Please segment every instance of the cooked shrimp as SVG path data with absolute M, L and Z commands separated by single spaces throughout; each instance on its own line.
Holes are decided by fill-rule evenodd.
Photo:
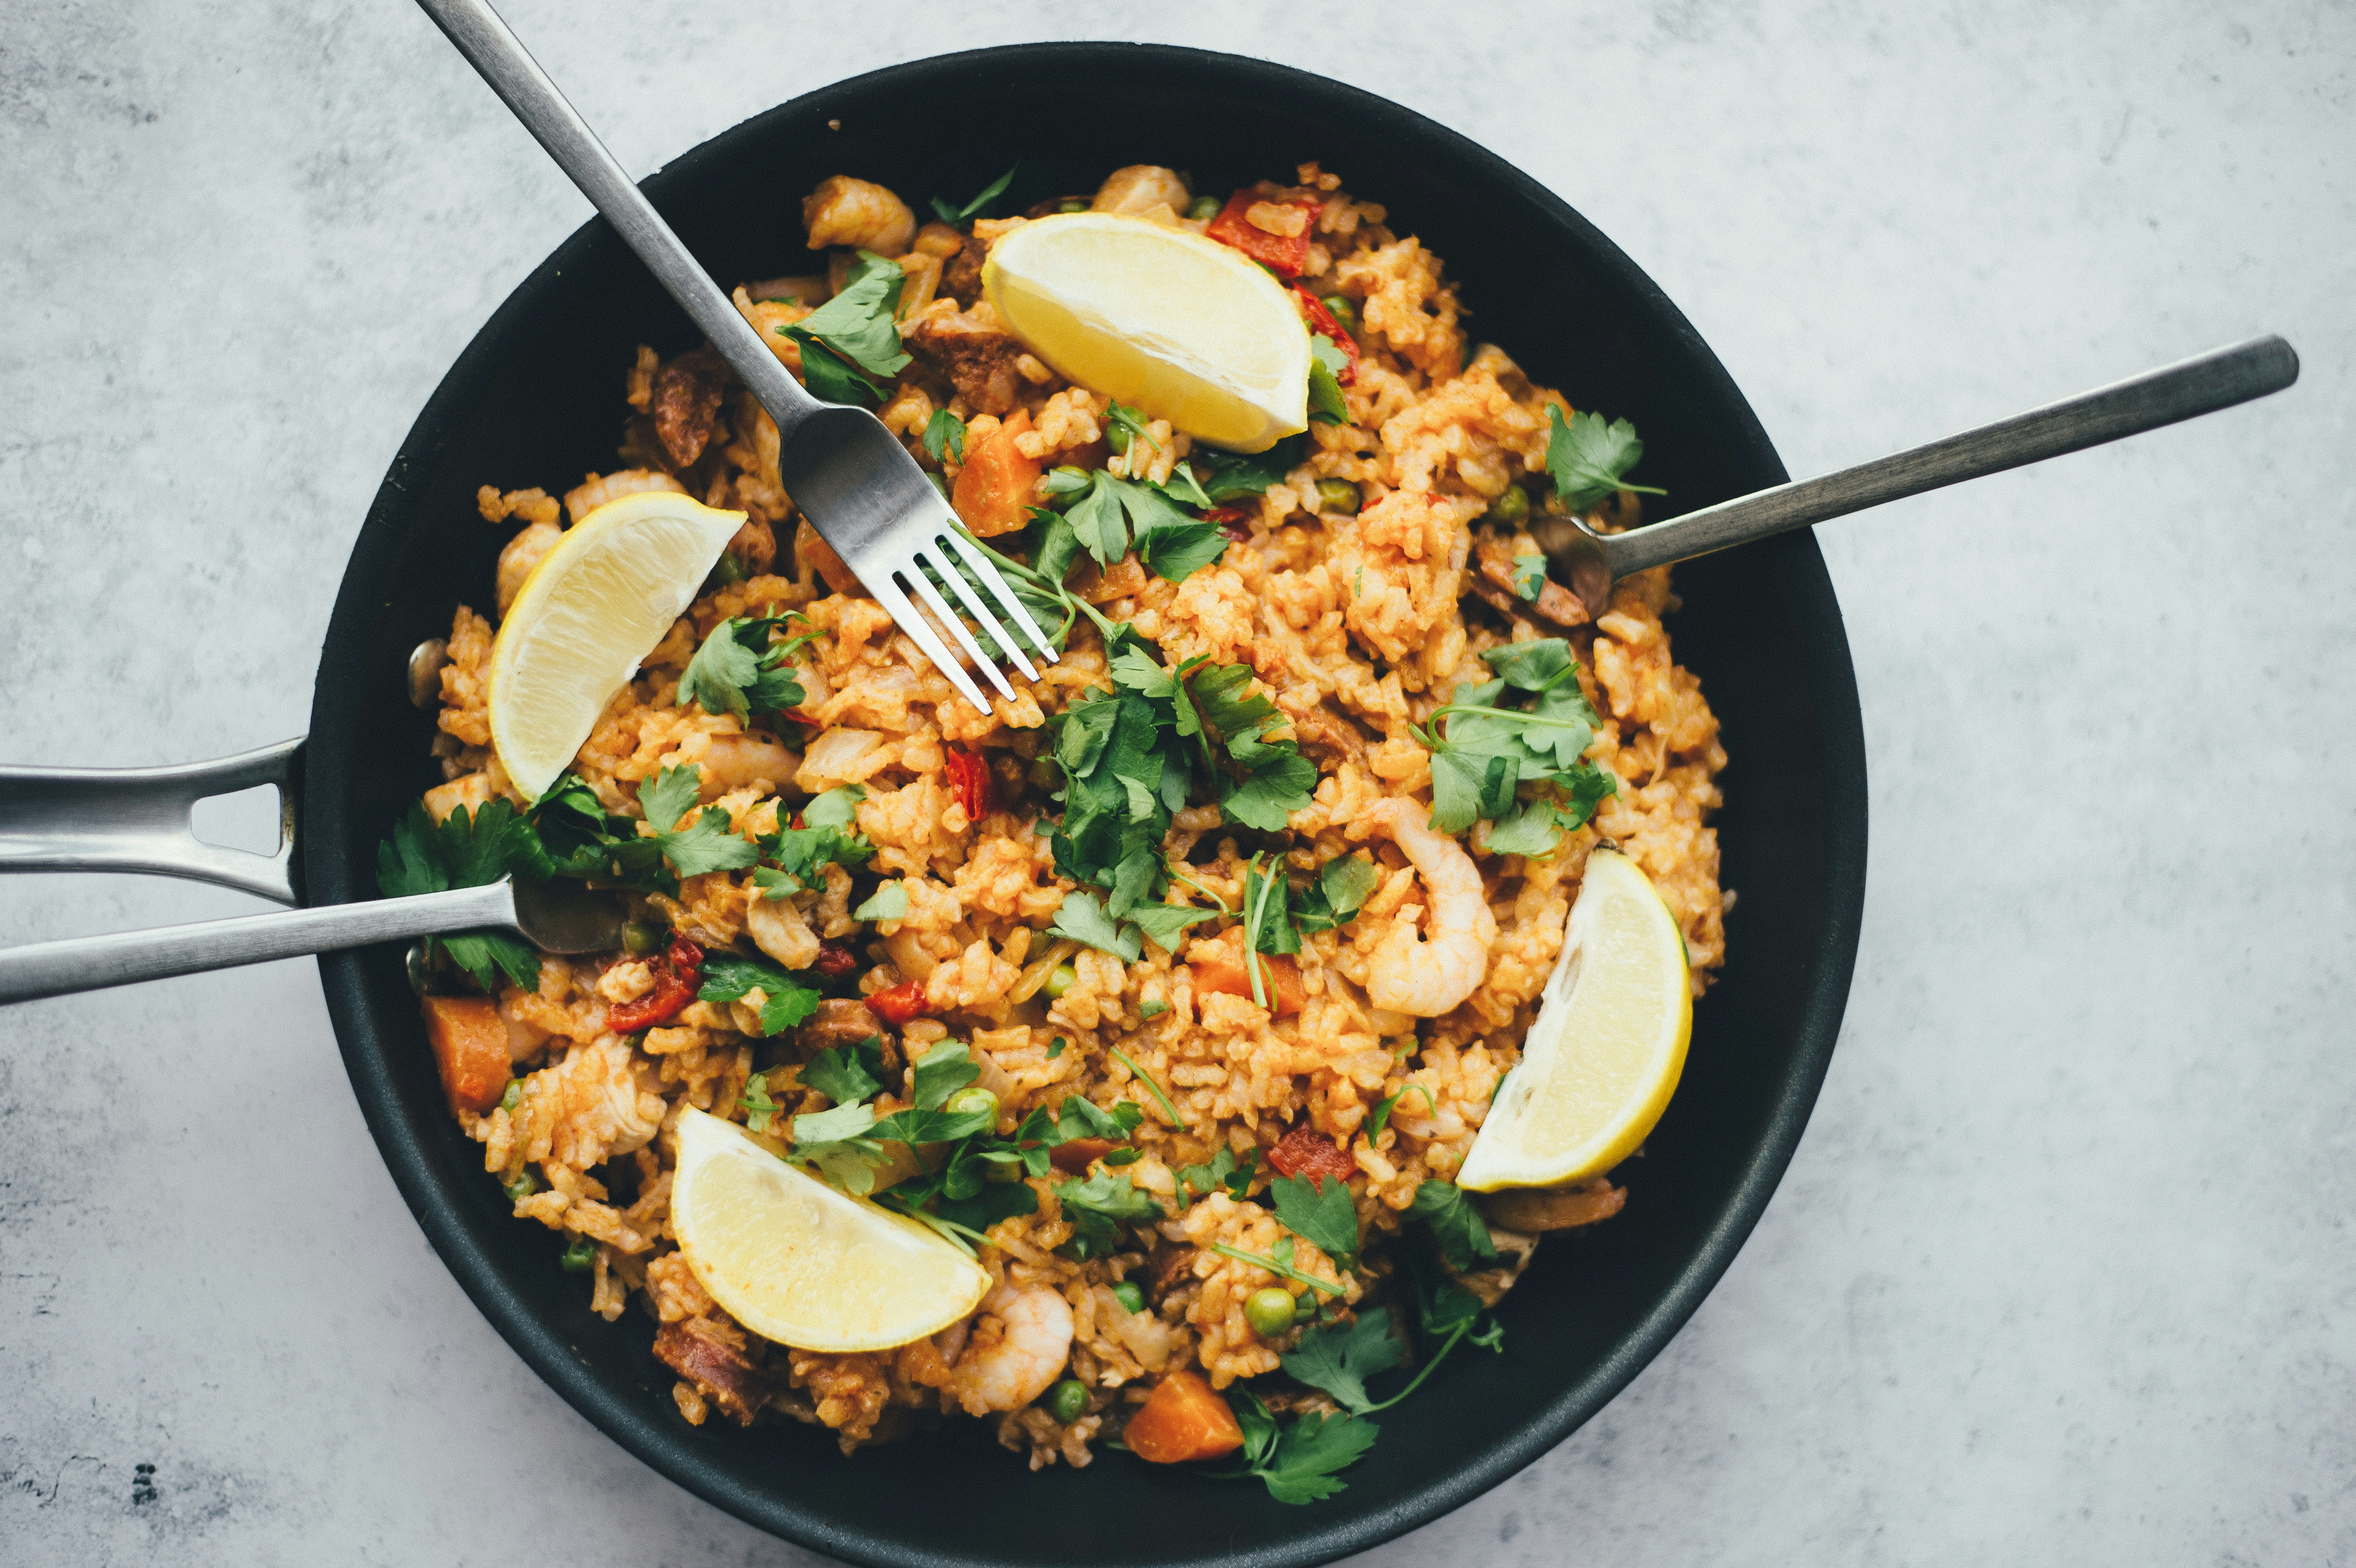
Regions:
M 667 1105 L 660 1095 L 648 1092 L 628 1042 L 609 1033 L 573 1047 L 562 1061 L 533 1078 L 534 1084 L 544 1082 L 557 1095 L 552 1152 L 556 1161 L 584 1170 L 612 1157 L 632 1153 L 651 1141 L 660 1127 Z
M 697 763 L 701 766 L 700 798 L 708 804 L 726 793 L 750 786 L 759 786 L 765 794 L 774 794 L 778 787 L 790 784 L 803 761 L 798 753 L 766 736 L 744 733 L 714 733 Z
M 1412 801 L 1390 796 L 1376 803 L 1349 826 L 1349 836 L 1355 840 L 1378 832 L 1391 838 L 1409 861 L 1431 899 L 1430 935 L 1423 939 L 1404 915 L 1378 945 L 1369 967 L 1367 996 L 1374 1007 L 1419 1017 L 1440 1017 L 1462 1004 L 1483 981 L 1497 930 L 1477 867 L 1457 841 L 1427 827 L 1425 808 Z
M 502 549 L 498 560 L 495 582 L 496 602 L 500 615 L 505 616 L 528 577 L 561 537 L 561 531 L 553 522 L 534 523 L 519 531 Z
M 745 929 L 760 950 L 791 972 L 808 968 L 816 960 L 821 944 L 799 910 L 789 902 L 771 901 L 755 888 L 747 904 Z
M 655 469 L 630 469 L 602 475 L 592 473 L 582 485 L 566 493 L 564 503 L 570 518 L 575 524 L 602 505 L 628 495 L 657 490 L 685 494 L 685 487 L 669 475 Z
M 1174 171 L 1159 165 L 1138 165 L 1118 169 L 1104 181 L 1091 202 L 1091 211 L 1150 217 L 1157 208 L 1167 208 L 1173 221 L 1187 208 L 1190 198 L 1186 186 Z
M 803 202 L 803 215 L 811 251 L 841 245 L 869 251 L 889 259 L 905 254 L 917 229 L 914 213 L 893 191 L 874 183 L 837 175 L 822 181 Z
M 983 1303 L 970 1339 L 953 1369 L 951 1391 L 969 1413 L 976 1415 L 1019 1409 L 1039 1397 L 1055 1381 L 1068 1361 L 1075 1327 L 1071 1309 L 1059 1292 L 1041 1285 L 1017 1290 L 1001 1283 Z

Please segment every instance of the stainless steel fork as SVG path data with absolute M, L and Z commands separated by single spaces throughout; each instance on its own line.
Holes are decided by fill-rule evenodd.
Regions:
M 867 410 L 821 402 L 798 383 L 701 267 L 486 0 L 418 0 L 422 6 L 643 261 L 776 421 L 781 437 L 780 476 L 795 505 L 958 690 L 985 713 L 989 703 L 943 637 L 944 631 L 999 693 L 1012 699 L 1012 688 L 939 588 L 945 584 L 985 636 L 1029 679 L 1039 672 L 1003 624 L 1010 621 L 1044 661 L 1058 660 L 1051 641 L 989 559 L 968 538 L 941 493 L 894 436 Z

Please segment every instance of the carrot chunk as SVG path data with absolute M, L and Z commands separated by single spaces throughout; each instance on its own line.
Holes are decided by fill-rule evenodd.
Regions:
M 452 1109 L 485 1113 L 498 1103 L 509 1081 L 510 1063 L 508 1029 L 494 1003 L 487 998 L 430 996 L 423 999 L 424 1018 L 444 1091 Z
M 1244 1439 L 1240 1427 L 1226 1402 L 1196 1372 L 1181 1371 L 1169 1373 L 1156 1385 L 1126 1427 L 1123 1439 L 1132 1452 L 1151 1463 L 1168 1464 L 1215 1458 L 1239 1448 Z
M 1039 461 L 1021 453 L 1015 439 L 1033 429 L 1028 409 L 1018 409 L 987 440 L 969 450 L 954 487 L 952 504 L 959 517 L 975 535 L 985 538 L 1014 531 L 1025 526 L 1033 486 L 1042 472 Z
M 1296 962 L 1287 955 L 1258 955 L 1263 987 L 1276 1016 L 1288 1017 L 1301 1013 L 1306 997 Z M 1252 997 L 1252 985 L 1244 963 L 1223 954 L 1211 954 L 1190 960 L 1197 994 L 1215 993 Z

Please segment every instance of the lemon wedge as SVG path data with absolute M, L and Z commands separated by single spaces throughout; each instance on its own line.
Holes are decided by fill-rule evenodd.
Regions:
M 983 293 L 1008 328 L 1064 377 L 1161 418 L 1196 439 L 1241 452 L 1258 452 L 1307 427 L 1306 396 L 1312 353 L 1301 317 L 1275 277 L 1233 249 L 1187 230 L 1108 212 L 1050 216 L 1025 224 L 995 241 L 983 266 Z
M 493 748 L 510 779 L 527 795 L 538 797 L 572 763 L 609 701 L 688 607 L 746 515 L 710 508 L 674 492 L 646 492 L 622 496 L 594 510 L 561 536 L 523 584 L 498 630 L 489 659 L 487 699 Z
M 830 1352 L 874 1351 L 901 1346 L 937 1332 L 972 1313 L 991 1285 L 988 1274 L 958 1249 L 918 1222 L 840 1191 L 764 1149 L 734 1124 L 688 1107 L 680 1120 L 669 1222 L 692 1273 L 715 1301 L 755 1334 L 796 1348 Z
M 1612 1169 L 1637 1148 L 1659 1120 L 1678 1083 L 1691 1032 L 1691 990 L 1686 953 L 1678 925 L 1641 869 L 1618 852 L 1600 849 L 1591 854 L 1568 922 L 1564 952 L 1544 991 L 1540 1012 L 1525 1042 L 1523 1059 L 1506 1078 L 1456 1182 L 1473 1191 L 1557 1186 L 1581 1181 Z

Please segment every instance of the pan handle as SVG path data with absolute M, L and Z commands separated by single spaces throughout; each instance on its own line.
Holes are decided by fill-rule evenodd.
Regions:
M 48 870 L 108 870 L 164 874 L 230 886 L 288 905 L 302 901 L 294 857 L 305 741 L 297 738 L 231 757 L 172 767 L 92 770 L 0 765 L 0 872 Z M 192 831 L 191 813 L 198 800 L 265 784 L 275 786 L 279 795 L 281 832 L 275 853 L 263 855 L 203 842 Z

